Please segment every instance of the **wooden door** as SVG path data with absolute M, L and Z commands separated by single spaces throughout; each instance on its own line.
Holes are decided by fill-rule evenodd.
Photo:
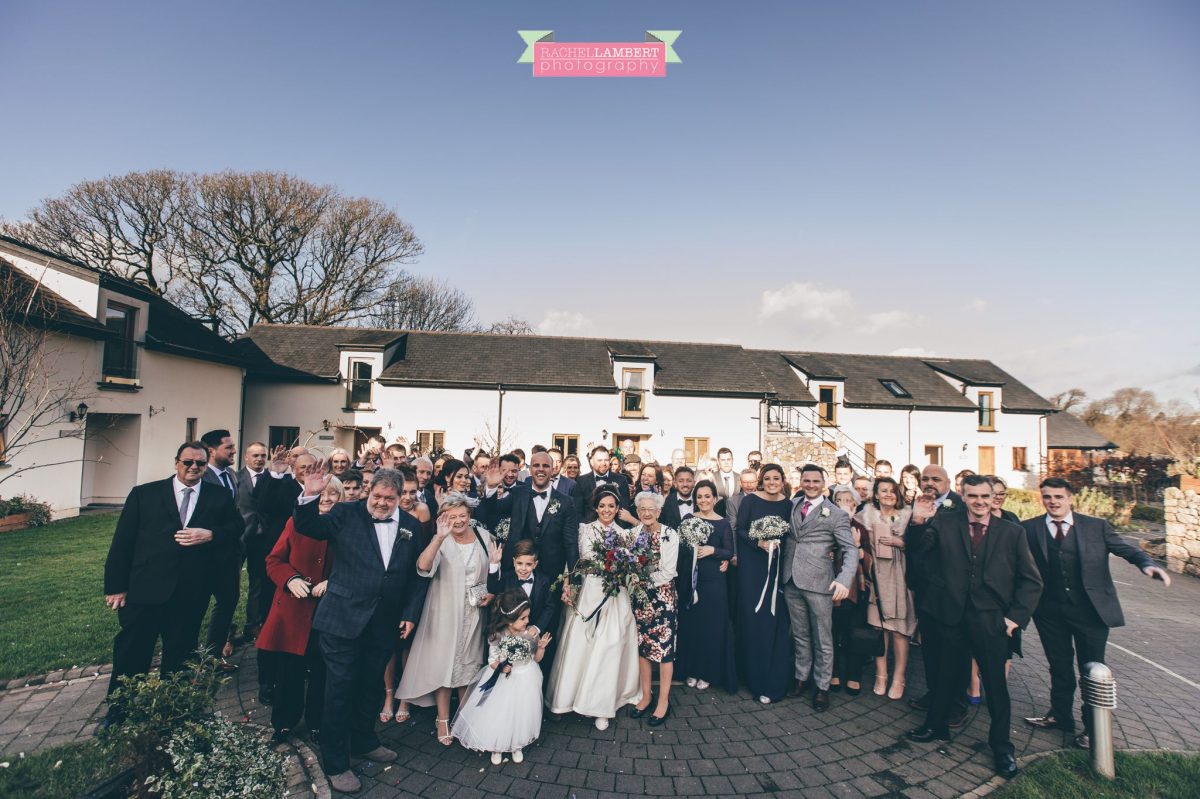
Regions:
M 995 446 L 979 446 L 979 474 L 986 475 L 995 475 Z

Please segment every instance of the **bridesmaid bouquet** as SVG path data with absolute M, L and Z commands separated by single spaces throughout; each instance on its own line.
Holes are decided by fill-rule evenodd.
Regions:
M 791 528 L 789 522 L 778 516 L 765 516 L 751 523 L 748 533 L 750 538 L 756 542 L 767 541 L 772 542 L 772 548 L 768 551 L 767 578 L 755 610 L 755 614 L 761 610 L 769 592 L 770 595 L 770 611 L 773 616 L 776 612 L 778 591 L 772 586 L 776 581 L 778 568 L 771 568 L 778 565 L 773 556 L 778 548 L 778 542 L 790 532 Z
M 533 657 L 533 649 L 531 640 L 525 636 L 514 636 L 509 635 L 502 637 L 497 646 L 500 654 L 501 660 L 509 665 L 519 665 L 529 662 Z M 503 670 L 503 664 L 498 670 Z
M 683 521 L 678 528 L 682 540 L 694 549 L 706 545 L 709 538 L 714 530 L 713 525 L 705 520 L 694 516 Z
M 493 532 L 493 536 L 495 540 L 502 544 L 507 542 L 512 521 L 508 518 L 504 518 L 498 521 Z

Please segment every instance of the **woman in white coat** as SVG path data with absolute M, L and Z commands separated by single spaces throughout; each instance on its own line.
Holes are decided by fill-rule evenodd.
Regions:
M 566 612 L 560 631 L 559 650 L 550 673 L 546 702 L 549 711 L 557 714 L 573 712 L 594 718 L 597 730 L 604 730 L 620 708 L 640 701 L 642 697 L 639 680 L 638 632 L 628 592 L 623 586 L 615 596 L 606 597 L 601 576 L 587 575 L 575 595 L 570 584 L 563 587 L 563 602 L 573 607 Z M 595 543 L 612 534 L 625 543 L 633 537 L 614 523 L 620 508 L 620 498 L 612 487 L 604 485 L 597 489 L 591 500 L 598 520 L 579 527 L 579 558 L 586 559 L 596 558 Z

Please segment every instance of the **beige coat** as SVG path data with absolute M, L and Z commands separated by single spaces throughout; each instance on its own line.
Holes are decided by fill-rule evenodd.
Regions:
M 468 606 L 466 598 L 467 584 L 464 562 L 458 546 L 451 535 L 444 540 L 428 572 L 417 570 L 420 575 L 431 579 L 421 619 L 416 628 L 409 658 L 396 692 L 397 696 L 419 706 L 433 706 L 434 690 L 443 687 L 459 687 L 452 678 L 456 664 L 472 667 L 466 670 L 472 675 L 483 664 L 484 654 L 483 626 L 485 617 L 483 608 Z M 476 540 L 471 543 L 475 550 L 475 567 L 472 572 L 477 582 L 486 584 L 488 571 L 488 556 Z M 490 535 L 480 530 L 480 535 L 485 545 L 490 544 Z

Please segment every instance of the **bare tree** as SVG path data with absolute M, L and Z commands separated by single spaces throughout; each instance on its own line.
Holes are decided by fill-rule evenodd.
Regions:
M 378 327 L 409 330 L 448 331 L 476 331 L 474 302 L 458 289 L 436 279 L 416 276 L 401 271 L 386 288 L 371 317 L 371 323 Z
M 510 315 L 504 319 L 493 323 L 485 330 L 481 331 L 496 334 L 519 335 L 531 335 L 535 332 L 529 322 L 523 319 Z
M 1054 395 L 1049 398 L 1051 402 L 1058 411 L 1063 412 L 1068 412 L 1077 407 L 1081 407 L 1083 402 L 1087 399 L 1086 391 L 1078 388 L 1073 388 L 1068 390 Z
M 30 470 L 79 461 L 79 458 L 44 462 L 36 459 L 38 444 L 58 440 L 64 417 L 78 404 L 91 398 L 94 378 L 83 371 L 77 356 L 68 351 L 67 338 L 50 333 L 58 310 L 38 288 L 36 281 L 0 261 L 0 295 L 6 299 L 0 310 L 0 434 L 0 461 L 10 466 L 0 471 L 0 485 Z
M 45 200 L 31 212 L 29 222 L 6 224 L 3 229 L 12 236 L 52 251 L 66 255 L 122 277 L 139 281 L 161 295 L 174 278 L 171 230 L 185 193 L 186 177 L 170 170 L 154 170 L 81 182 L 70 188 L 62 197 Z

